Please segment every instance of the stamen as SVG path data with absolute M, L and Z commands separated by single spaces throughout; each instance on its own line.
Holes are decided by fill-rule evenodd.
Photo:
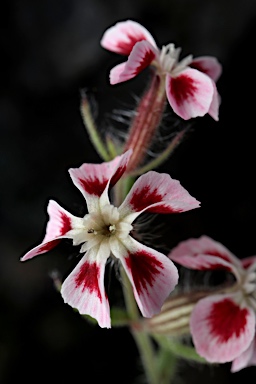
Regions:
M 109 231 L 110 233 L 114 233 L 116 230 L 116 226 L 114 225 L 110 225 L 109 227 Z
M 249 295 L 253 293 L 254 291 L 255 293 L 255 284 L 253 283 L 249 283 L 249 282 L 245 284 L 244 287 L 246 294 Z
M 97 231 L 93 230 L 95 229 L 89 228 L 91 229 L 88 229 L 87 233 L 89 234 L 93 234 L 92 233 L 96 235 L 97 235 Z

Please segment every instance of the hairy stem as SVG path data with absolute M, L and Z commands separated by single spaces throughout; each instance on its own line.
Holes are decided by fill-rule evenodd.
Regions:
M 134 118 L 131 125 L 126 143 L 124 147 L 124 152 L 132 147 L 133 153 L 130 159 L 127 170 L 128 173 L 134 171 L 143 161 L 151 144 L 156 131 L 162 119 L 162 117 L 166 104 L 166 99 L 164 78 L 154 73 L 150 86 L 142 97 L 137 108 Z
M 151 337 L 145 332 L 144 333 L 142 330 L 130 329 L 136 343 L 139 353 L 144 369 L 148 384 L 160 384 L 158 378 L 158 374 L 156 368 L 156 364 L 154 348 Z M 131 320 L 135 321 L 139 319 L 140 315 L 135 301 L 131 284 L 123 268 L 122 267 L 121 272 L 123 286 L 123 290 L 126 307 L 129 316 Z

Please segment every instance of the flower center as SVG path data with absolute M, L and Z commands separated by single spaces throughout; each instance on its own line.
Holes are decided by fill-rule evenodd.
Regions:
M 115 224 L 113 225 L 108 225 L 104 226 L 101 228 L 97 230 L 91 228 L 87 230 L 87 234 L 102 235 L 108 237 L 114 234 L 115 234 L 116 230 L 116 226 Z
M 163 72 L 168 73 L 172 76 L 176 76 L 188 66 L 192 61 L 192 55 L 190 55 L 181 60 L 180 62 L 178 61 L 181 50 L 181 48 L 175 48 L 174 43 L 173 45 L 172 43 L 165 46 L 163 46 L 160 55 L 159 60 L 161 68 Z
M 130 222 L 124 218 L 120 219 L 119 209 L 110 204 L 109 204 L 102 207 L 98 210 L 87 215 L 82 219 L 82 223 L 75 231 L 73 238 L 73 244 L 78 245 L 84 243 L 81 248 L 79 252 L 84 252 L 102 242 L 102 241 L 107 242 L 114 237 L 117 239 L 125 239 L 133 228 Z
M 94 212 L 89 214 L 85 216 L 84 221 L 84 226 L 86 230 L 86 240 L 88 241 L 92 238 L 96 236 L 100 236 L 109 237 L 116 234 L 120 220 L 120 217 L 118 209 L 112 205 L 109 204 L 100 209 L 98 212 Z

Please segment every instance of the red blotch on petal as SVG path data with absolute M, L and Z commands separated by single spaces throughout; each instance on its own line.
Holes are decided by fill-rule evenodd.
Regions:
M 80 184 L 88 194 L 93 195 L 95 195 L 99 197 L 101 196 L 108 182 L 108 180 L 107 179 L 101 180 L 101 181 L 96 178 L 92 179 L 92 178 L 83 179 L 79 178 L 79 182 Z
M 199 70 L 199 71 L 207 74 L 208 73 L 208 69 L 205 67 L 204 66 L 202 62 L 201 61 L 199 62 L 195 61 L 197 62 L 193 62 L 189 64 L 189 68 L 190 66 L 191 68 Z
M 162 196 L 157 192 L 157 188 L 153 189 L 149 186 L 147 186 L 149 185 L 145 186 L 141 189 L 134 192 L 132 196 L 130 201 L 130 205 L 132 205 L 136 211 L 140 211 L 146 208 L 146 207 L 159 202 L 162 200 Z
M 156 275 L 160 273 L 160 269 L 164 269 L 162 263 L 149 253 L 142 250 L 128 256 L 126 260 L 127 266 L 130 270 L 133 278 L 134 284 L 139 295 L 143 290 L 147 289 L 147 285 L 152 286 L 155 280 Z
M 136 66 L 134 73 L 134 75 L 138 75 L 141 72 L 147 67 L 149 66 L 154 59 L 155 58 L 155 54 L 152 50 L 148 50 L 144 53 L 146 54 L 141 58 L 139 65 Z
M 140 36 L 138 35 L 137 34 L 135 38 L 134 36 L 127 33 L 127 42 L 123 41 L 118 42 L 117 46 L 118 50 L 124 52 L 122 53 L 128 56 L 132 50 L 135 44 L 140 41 L 147 40 L 145 36 L 142 33 Z
M 86 290 L 87 289 L 91 293 L 95 292 L 96 293 L 98 298 L 102 301 L 102 298 L 98 283 L 100 274 L 99 267 L 97 263 L 93 263 L 85 262 L 81 267 L 75 279 L 76 287 L 78 287 L 82 286 L 82 291 Z
M 231 272 L 232 270 L 232 268 L 227 266 L 220 263 L 209 263 L 209 264 L 204 266 L 200 266 L 200 270 L 202 271 L 207 270 L 225 270 Z
M 142 188 L 134 192 L 130 199 L 129 203 L 135 211 L 139 212 L 148 207 L 151 205 L 158 203 L 162 203 L 161 206 L 153 207 L 147 209 L 148 212 L 153 212 L 162 213 L 169 212 L 167 213 L 175 212 L 179 212 L 179 210 L 171 209 L 171 207 L 169 206 L 165 206 L 164 202 L 161 200 L 163 200 L 163 196 L 159 193 L 158 192 L 158 187 L 152 189 L 152 187 L 148 185 L 147 185 Z
M 210 256 L 218 257 L 224 260 L 225 261 L 230 263 L 230 257 L 229 257 L 222 253 L 218 252 L 215 250 L 205 250 L 204 253 Z
M 172 89 L 171 93 L 175 98 L 177 104 L 180 105 L 184 102 L 184 100 L 189 98 L 192 97 L 197 90 L 196 82 L 190 77 L 185 74 L 181 74 L 176 78 L 171 78 L 171 85 Z
M 218 338 L 220 342 L 227 342 L 230 338 L 234 336 L 238 338 L 244 330 L 247 320 L 248 310 L 245 308 L 242 309 L 231 300 L 227 298 L 219 302 L 214 303 L 211 311 L 208 318 L 210 329 L 211 334 Z
M 60 240 L 54 240 L 49 242 L 45 244 L 44 244 L 39 248 L 37 250 L 36 254 L 47 252 L 54 248 L 55 247 L 60 243 Z
M 121 177 L 125 171 L 127 166 L 126 165 L 126 164 L 122 166 L 119 166 L 116 172 L 113 176 L 110 181 L 110 187 L 114 186 Z
M 71 220 L 72 219 L 65 214 L 66 213 L 60 212 L 60 218 L 61 224 L 60 231 L 60 235 L 63 235 L 72 229 Z

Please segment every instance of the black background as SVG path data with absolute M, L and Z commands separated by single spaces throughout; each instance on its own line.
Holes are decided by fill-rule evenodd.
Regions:
M 115 127 L 115 120 L 111 117 L 112 109 L 134 106 L 134 95 L 139 95 L 145 86 L 146 75 L 112 88 L 108 83 L 109 69 L 123 58 L 102 49 L 99 43 L 105 29 L 120 20 L 133 19 L 141 23 L 153 34 L 159 46 L 172 41 L 182 48 L 183 55 L 215 55 L 223 65 L 223 73 L 218 83 L 218 89 L 221 96 L 220 121 L 216 122 L 208 116 L 194 120 L 191 132 L 166 164 L 158 169 L 180 180 L 182 185 L 203 204 L 201 208 L 178 216 L 157 218 L 165 224 L 162 241 L 170 248 L 180 241 L 205 234 L 221 242 L 240 258 L 256 254 L 255 241 L 256 196 L 255 177 L 255 65 L 254 60 L 256 3 L 251 0 L 205 0 L 160 0 L 112 1 L 78 0 L 42 0 L 37 2 L 30 0 L 3 1 L 0 28 L 1 65 L 0 78 L 0 169 L 1 174 L 0 203 L 1 228 L 0 283 L 0 383 L 11 384 L 18 378 L 30 383 L 50 381 L 67 382 L 71 380 L 87 383 L 91 382 L 132 383 L 141 374 L 137 351 L 131 336 L 126 329 L 102 329 L 87 322 L 63 302 L 50 277 L 52 271 L 58 271 L 61 278 L 66 277 L 76 262 L 76 253 L 69 244 L 62 244 L 54 251 L 25 263 L 18 261 L 23 254 L 42 239 L 47 218 L 45 209 L 49 198 L 55 198 L 63 207 L 78 215 L 85 212 L 84 200 L 72 183 L 67 172 L 68 168 L 78 166 L 82 163 L 100 161 L 89 141 L 79 112 L 80 88 L 86 88 L 92 94 L 98 111 L 97 120 L 102 130 Z M 249 377 L 255 379 L 256 368 L 252 367 L 230 375 L 230 364 L 206 367 L 180 362 L 178 377 L 191 384 L 201 382 L 238 383 Z M 113 297 L 118 300 L 119 283 L 113 278 Z

